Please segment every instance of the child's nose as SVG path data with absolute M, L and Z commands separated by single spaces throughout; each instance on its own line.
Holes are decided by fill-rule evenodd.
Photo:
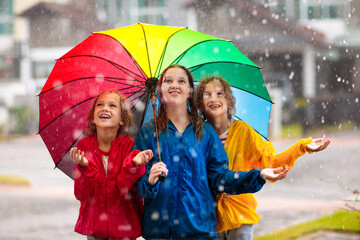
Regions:
M 211 94 L 210 96 L 210 100 L 216 100 L 217 99 L 217 95 L 215 94 Z

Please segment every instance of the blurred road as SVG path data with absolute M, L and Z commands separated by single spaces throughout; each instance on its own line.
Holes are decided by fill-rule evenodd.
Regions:
M 27 178 L 31 183 L 31 187 L 22 187 L 0 186 L 0 239 L 14 240 L 19 239 L 65 239 L 70 240 L 87 239 L 73 231 L 77 217 L 79 205 L 73 194 L 73 181 L 63 174 L 60 170 L 56 169 L 46 148 L 39 136 L 29 136 L 6 142 L 0 142 L 0 174 L 15 175 Z M 255 235 L 259 235 L 312 219 L 332 212 L 337 209 L 345 207 L 345 202 L 340 199 L 353 196 L 352 191 L 360 189 L 360 183 L 359 179 L 360 173 L 360 131 L 331 135 L 332 142 L 326 151 L 310 155 L 308 154 L 299 159 L 286 179 L 274 184 L 266 183 L 263 189 L 256 195 L 258 202 L 258 212 L 262 219 L 255 229 Z M 273 141 L 276 151 L 280 152 L 292 144 L 296 140 L 284 140 L 280 141 Z

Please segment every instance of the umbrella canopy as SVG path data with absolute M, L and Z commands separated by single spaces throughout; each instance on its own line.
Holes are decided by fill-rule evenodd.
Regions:
M 266 137 L 271 107 L 272 103 L 262 78 L 260 69 L 230 42 L 222 39 L 182 27 L 160 26 L 139 23 L 131 26 L 94 33 L 76 46 L 58 60 L 39 95 L 39 106 L 40 110 L 39 133 L 47 147 L 56 166 L 69 176 L 74 178 L 74 166 L 69 155 L 70 150 L 83 136 L 83 132 L 87 124 L 87 114 L 95 97 L 101 92 L 107 90 L 119 90 L 129 100 L 132 111 L 134 123 L 131 129 L 132 136 L 136 135 L 139 128 L 144 121 L 149 104 L 149 99 L 157 79 L 163 70 L 170 65 L 177 64 L 183 65 L 191 70 L 196 81 L 207 75 L 221 75 L 230 82 L 236 101 L 236 117 L 248 122 L 257 132 Z

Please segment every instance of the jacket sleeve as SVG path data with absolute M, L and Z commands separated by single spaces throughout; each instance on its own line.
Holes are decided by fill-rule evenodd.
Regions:
M 208 142 L 206 144 L 208 148 L 207 151 L 208 152 L 207 163 L 208 178 L 211 185 L 214 190 L 219 193 L 224 192 L 231 194 L 252 193 L 259 191 L 266 182 L 260 175 L 261 169 L 254 169 L 248 172 L 235 172 L 228 169 L 228 160 L 227 155 L 223 147 L 219 138 L 214 130 L 209 126 Z
M 74 190 L 74 194 L 76 198 L 80 201 L 86 201 L 94 192 L 95 186 L 97 181 L 98 175 L 99 170 L 98 167 L 93 159 L 90 154 L 85 151 L 85 156 L 88 160 L 89 161 L 89 165 L 85 168 L 81 167 L 77 164 L 75 164 L 75 169 Z M 83 151 L 85 150 L 84 145 L 80 140 L 77 147 L 81 150 Z
M 157 156 L 155 156 L 146 164 L 145 169 L 145 173 L 138 181 L 138 192 L 140 197 L 145 198 L 154 198 L 156 197 L 159 190 L 160 181 L 153 185 L 150 184 L 148 180 L 149 175 L 152 165 L 157 162 Z M 146 125 L 141 128 L 135 140 L 134 144 L 133 149 L 137 149 L 140 151 L 147 150 L 145 149 L 150 149 L 155 153 L 153 154 L 157 154 L 156 149 L 156 145 L 152 142 L 153 136 L 153 132 L 151 131 L 151 127 L 150 125 Z
M 131 137 L 131 144 L 126 144 L 128 145 L 123 147 L 128 149 L 124 150 L 125 156 L 126 156 L 123 162 L 123 163 L 120 174 L 118 176 L 118 187 L 122 196 L 126 196 L 131 188 L 135 185 L 139 178 L 143 176 L 145 172 L 145 167 L 144 165 L 140 166 L 135 166 L 133 163 L 133 158 L 140 152 L 139 150 L 135 150 L 131 151 L 131 149 L 133 145 L 133 140 Z
M 306 148 L 307 144 L 309 144 L 312 140 L 312 138 L 304 139 L 300 140 L 284 151 L 279 153 L 275 153 L 275 149 L 270 141 L 264 142 L 261 136 L 252 129 L 248 124 L 244 122 L 244 126 L 235 130 L 234 136 L 238 145 L 238 149 L 236 150 L 236 154 L 242 154 L 244 158 L 245 169 L 248 170 L 255 168 L 266 168 L 287 167 L 292 168 L 299 157 L 303 155 L 307 152 Z M 228 154 L 232 154 L 229 151 Z

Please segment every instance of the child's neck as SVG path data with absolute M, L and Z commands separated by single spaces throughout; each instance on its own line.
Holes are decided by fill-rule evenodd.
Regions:
M 179 132 L 183 132 L 190 121 L 190 118 L 186 108 L 186 105 L 185 107 L 175 106 L 167 106 L 166 109 L 167 115 L 168 117 L 172 122 L 178 130 Z
M 105 152 L 109 152 L 110 150 L 111 144 L 117 137 L 117 129 L 115 132 L 112 128 L 112 130 L 101 130 L 97 129 L 97 136 L 98 146 L 100 149 L 101 150 Z
M 215 130 L 218 135 L 220 135 L 224 133 L 230 126 L 231 121 L 226 117 L 216 117 L 214 118 L 208 118 L 207 120 L 212 126 Z

